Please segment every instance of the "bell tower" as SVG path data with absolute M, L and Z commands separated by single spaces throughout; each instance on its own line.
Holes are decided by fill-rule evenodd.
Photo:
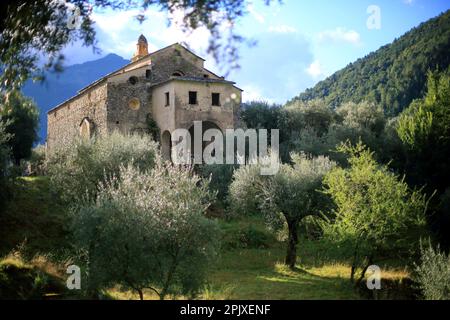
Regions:
M 135 53 L 131 60 L 132 60 L 132 62 L 136 61 L 145 56 L 148 55 L 148 44 L 147 40 L 144 35 L 141 34 L 138 39 L 136 52 Z

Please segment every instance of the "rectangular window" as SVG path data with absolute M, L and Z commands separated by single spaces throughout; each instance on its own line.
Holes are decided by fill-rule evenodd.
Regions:
M 212 93 L 212 106 L 220 106 L 220 93 Z
M 197 97 L 197 92 L 195 91 L 189 91 L 189 104 L 192 105 L 196 105 L 198 104 Z
M 165 95 L 165 106 L 170 106 L 170 96 L 169 92 L 166 92 Z
M 151 78 L 151 71 L 152 70 L 148 69 L 146 71 L 146 78 L 149 79 Z

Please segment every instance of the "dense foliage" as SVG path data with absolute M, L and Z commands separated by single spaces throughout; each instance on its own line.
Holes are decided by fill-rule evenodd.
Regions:
M 267 221 L 271 226 L 276 228 L 286 222 L 289 232 L 287 253 L 285 263 L 294 269 L 297 257 L 296 250 L 298 242 L 298 227 L 301 219 L 309 215 L 316 215 L 326 206 L 327 200 L 317 191 L 321 186 L 323 177 L 335 164 L 327 158 L 322 156 L 314 158 L 301 154 L 292 154 L 293 165 L 285 164 L 281 166 L 279 171 L 274 176 L 259 176 L 258 166 L 244 166 L 236 171 L 233 182 L 230 188 L 230 194 L 235 206 L 248 209 L 250 200 L 251 206 L 263 213 Z
M 432 203 L 434 214 L 430 216 L 430 221 L 434 231 L 438 234 L 442 245 L 446 247 L 450 247 L 450 239 L 448 235 L 450 228 L 450 213 L 446 207 L 446 203 L 438 200 L 444 196 L 446 191 L 448 195 L 450 176 L 450 164 L 448 160 L 450 151 L 450 69 L 445 72 L 430 72 L 428 76 L 427 92 L 424 98 L 413 102 L 410 107 L 401 114 L 398 125 L 397 131 L 407 150 L 406 160 L 401 167 L 407 175 L 407 179 L 410 184 L 416 186 L 424 186 L 429 196 L 437 190 L 437 194 Z
M 157 145 L 147 136 L 134 135 L 124 136 L 119 133 L 115 132 L 108 136 L 87 141 L 83 140 L 79 140 L 75 144 L 54 151 L 47 160 L 46 166 L 54 189 L 61 197 L 65 202 L 72 202 L 80 199 L 84 197 L 95 197 L 99 184 L 108 180 L 113 176 L 118 175 L 120 166 L 130 164 L 142 170 L 148 170 L 154 166 L 156 157 L 158 156 Z
M 366 101 L 378 104 L 389 114 L 397 114 L 407 107 L 414 99 L 423 97 L 426 89 L 426 75 L 428 71 L 438 69 L 445 70 L 450 63 L 450 10 L 437 17 L 430 20 L 413 29 L 392 43 L 383 47 L 367 56 L 352 63 L 298 96 L 293 100 L 309 100 L 322 97 L 331 107 L 336 107 L 345 102 L 357 102 Z
M 10 135 L 6 133 L 5 126 L 4 122 L 0 120 L 0 214 L 2 210 L 3 212 L 4 205 L 7 198 L 8 193 L 7 186 L 7 170 L 9 163 L 10 154 L 10 150 L 8 144 L 8 140 L 10 139 Z
M 385 163 L 392 161 L 396 164 L 403 161 L 404 155 L 402 143 L 398 137 L 395 128 L 397 120 L 387 118 L 381 107 L 372 103 L 363 102 L 357 103 L 349 102 L 339 106 L 335 109 L 331 109 L 324 100 L 317 99 L 309 101 L 295 101 L 281 108 L 258 102 L 248 103 L 243 113 L 248 115 L 245 119 L 248 127 L 266 128 L 270 129 L 275 128 L 280 128 L 280 155 L 283 162 L 290 162 L 290 152 L 302 152 L 316 156 L 325 155 L 344 166 L 346 156 L 341 153 L 336 152 L 336 148 L 340 143 L 348 140 L 355 144 L 361 140 L 366 145 L 376 152 L 377 159 Z
M 0 117 L 6 125 L 5 126 L 5 131 L 11 135 L 8 144 L 11 149 L 11 155 L 16 165 L 20 164 L 21 159 L 28 159 L 31 155 L 31 150 L 38 137 L 37 130 L 38 130 L 39 110 L 32 100 L 23 96 L 19 91 L 13 91 L 0 97 Z
M 196 171 L 199 175 L 205 179 L 209 179 L 211 183 L 209 183 L 211 190 L 217 193 L 217 198 L 221 203 L 223 205 L 228 205 L 227 200 L 228 196 L 229 186 L 232 180 L 233 174 L 237 166 L 238 165 L 220 164 L 213 164 L 211 165 L 200 165 L 196 167 Z
M 207 184 L 201 183 L 197 176 L 192 176 L 189 170 L 177 166 L 158 164 L 154 169 L 144 172 L 130 166 L 121 168 L 119 176 L 100 187 L 97 200 L 80 205 L 75 211 L 73 227 L 77 242 L 77 247 L 86 253 L 88 278 L 90 290 L 97 290 L 118 284 L 136 291 L 143 300 L 143 289 L 148 288 L 157 293 L 162 300 L 169 294 L 178 294 L 193 295 L 197 293 L 204 281 L 208 267 L 217 250 L 218 230 L 215 222 L 206 218 L 204 214 L 210 203 L 211 197 Z
M 450 300 L 450 255 L 447 255 L 438 248 L 434 249 L 429 243 L 427 246 L 421 246 L 421 257 L 420 262 L 416 267 L 416 279 L 422 291 L 423 295 L 426 300 Z
M 349 162 L 351 166 L 347 169 L 337 167 L 329 172 L 324 178 L 325 194 L 329 195 L 335 204 L 331 219 L 327 219 L 323 224 L 324 237 L 344 250 L 343 254 L 351 258 L 352 262 L 351 278 L 353 281 L 357 268 L 363 268 L 359 280 L 363 278 L 368 266 L 374 263 L 381 257 L 396 257 L 407 256 L 417 249 L 420 236 L 424 234 L 426 225 L 425 213 L 426 207 L 426 199 L 422 192 L 411 190 L 404 181 L 390 171 L 386 166 L 380 165 L 373 159 L 373 153 L 361 144 L 356 146 L 343 145 L 339 148 L 342 152 L 346 152 L 350 155 Z

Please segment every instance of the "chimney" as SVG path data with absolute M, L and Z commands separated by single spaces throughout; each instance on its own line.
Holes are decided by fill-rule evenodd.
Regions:
M 148 55 L 148 44 L 147 40 L 144 35 L 141 34 L 138 39 L 137 45 L 137 49 L 134 55 L 131 60 L 132 60 L 132 62 L 136 61 L 145 56 Z

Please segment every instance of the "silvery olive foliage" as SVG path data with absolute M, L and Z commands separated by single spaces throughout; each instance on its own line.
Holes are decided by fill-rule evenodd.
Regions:
M 232 182 L 229 187 L 228 195 L 231 208 L 234 214 L 241 215 L 252 215 L 261 213 L 260 204 L 262 200 L 259 198 L 262 196 L 261 191 L 261 187 L 265 178 L 265 177 L 260 174 L 261 170 L 261 166 L 257 164 L 251 165 L 242 166 L 235 170 L 233 174 Z
M 218 250 L 218 237 L 219 231 L 216 222 L 205 217 L 206 210 L 215 196 L 208 189 L 208 183 L 196 176 L 189 169 L 158 162 L 153 170 L 141 171 L 132 166 L 121 167 L 117 176 L 103 184 L 99 189 L 97 199 L 80 204 L 73 212 L 73 228 L 77 247 L 85 253 L 88 276 L 88 285 L 91 290 L 97 290 L 115 285 L 121 285 L 138 293 L 143 300 L 145 288 L 157 293 L 162 300 L 168 295 L 184 294 L 190 296 L 195 295 L 204 284 L 206 273 Z
M 120 166 L 130 164 L 141 170 L 147 170 L 153 167 L 157 158 L 159 157 L 157 144 L 151 140 L 150 136 L 142 135 L 123 135 L 117 132 L 115 132 L 110 135 L 89 140 L 80 140 L 75 143 L 51 152 L 48 157 L 46 165 L 51 181 L 51 185 L 54 191 L 60 196 L 62 200 L 68 203 L 73 203 L 83 197 L 95 197 L 98 190 L 98 186 L 119 173 Z
M 427 246 L 421 245 L 421 256 L 420 263 L 415 267 L 416 275 L 415 279 L 418 283 L 423 295 L 424 299 L 429 300 L 450 300 L 450 256 L 441 251 L 439 247 L 434 249 L 429 242 Z
M 303 154 L 291 154 L 292 165 L 286 164 L 281 165 L 279 170 L 274 176 L 261 176 L 258 165 L 244 166 L 235 171 L 234 179 L 230 187 L 230 196 L 238 211 L 249 214 L 256 210 L 264 216 L 271 227 L 278 230 L 285 222 L 289 230 L 288 249 L 285 263 L 293 268 L 296 262 L 296 248 L 298 241 L 298 226 L 302 218 L 311 215 L 315 215 L 325 208 L 328 202 L 325 196 L 317 191 L 321 188 L 323 176 L 335 166 L 334 162 L 323 156 L 313 157 Z

